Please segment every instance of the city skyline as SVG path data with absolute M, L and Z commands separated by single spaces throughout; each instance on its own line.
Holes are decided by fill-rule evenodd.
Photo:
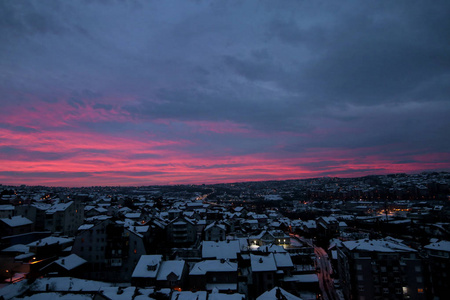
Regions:
M 449 118 L 450 109 L 448 84 L 450 76 L 449 3 L 445 1 L 359 3 L 353 0 L 344 3 L 247 1 L 216 2 L 204 1 L 155 2 L 139 1 L 117 2 L 4 1 L 0 5 L 0 61 L 0 183 L 60 186 L 94 186 L 223 183 L 245 181 L 300 179 L 326 176 L 351 177 L 379 174 L 448 171 L 450 167 Z

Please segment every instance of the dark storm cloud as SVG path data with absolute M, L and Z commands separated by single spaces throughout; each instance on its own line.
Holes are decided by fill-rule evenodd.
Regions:
M 450 38 L 450 1 L 344 1 L 264 1 L 153 1 L 1 1 L 0 7 L 0 104 L 4 110 L 1 128 L 14 132 L 51 134 L 55 132 L 79 133 L 80 138 L 92 135 L 127 138 L 131 146 L 137 140 L 142 148 L 132 153 L 83 151 L 74 150 L 66 155 L 127 157 L 131 160 L 163 159 L 163 150 L 180 152 L 192 157 L 212 157 L 263 154 L 275 158 L 302 156 L 317 150 L 347 150 L 363 157 L 376 154 L 389 156 L 394 161 L 414 161 L 411 157 L 401 157 L 401 153 L 419 155 L 450 152 L 448 133 L 450 126 Z M 145 142 L 155 142 L 158 154 L 146 153 Z M 19 153 L 45 160 L 45 153 Z M 325 170 L 326 166 L 298 164 L 303 166 Z M 48 160 L 58 159 L 58 153 L 49 153 Z M 228 162 L 218 162 L 215 167 L 226 166 Z
M 23 126 L 17 126 L 9 124 L 0 123 L 0 128 L 4 128 L 10 130 L 25 133 L 33 133 L 38 132 L 40 131 L 36 129 L 31 127 Z

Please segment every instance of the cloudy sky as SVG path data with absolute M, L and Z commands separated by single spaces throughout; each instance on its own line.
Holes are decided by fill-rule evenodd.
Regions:
M 2 0 L 0 6 L 0 184 L 37 184 L 57 186 L 128 185 L 208 183 L 329 176 L 348 177 L 399 172 L 415 173 L 430 170 L 450 170 L 450 1 L 105 1 L 25 1 Z

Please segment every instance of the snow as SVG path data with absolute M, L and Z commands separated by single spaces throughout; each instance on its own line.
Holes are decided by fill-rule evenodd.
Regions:
M 134 294 L 135 294 L 136 288 L 137 287 L 118 288 L 120 287 L 105 287 L 100 290 L 101 293 L 109 299 L 120 300 L 125 300 L 132 299 Z
M 208 299 L 211 300 L 241 300 L 245 299 L 245 296 L 246 295 L 234 293 L 236 294 L 230 294 L 216 293 L 212 292 L 214 293 L 209 294 Z
M 168 275 L 172 273 L 174 273 L 178 278 L 178 280 L 180 280 L 185 266 L 185 261 L 183 260 L 172 260 L 168 261 L 163 261 L 160 266 L 159 271 L 157 275 L 157 280 L 167 280 Z
M 231 262 L 222 260 L 204 260 L 206 261 L 202 261 L 195 264 L 189 274 L 192 275 L 204 275 L 209 272 L 237 272 L 238 267 L 236 263 Z
M 40 294 L 36 294 L 22 298 L 19 299 L 28 300 L 47 300 L 51 299 L 60 300 L 91 300 L 93 299 L 92 295 L 74 294 L 69 294 L 63 293 L 65 294 L 57 293 L 38 293 Z
M 363 239 L 355 241 L 348 241 L 341 243 L 350 250 L 372 251 L 375 252 L 417 252 L 417 251 L 401 243 L 392 240 L 384 239 L 376 240 Z
M 232 291 L 236 291 L 237 289 L 237 283 L 209 283 L 211 284 L 206 284 L 206 290 L 209 291 L 216 289 L 220 291 L 228 291 L 228 290 Z
M 2 250 L 1 252 L 13 252 L 28 253 L 29 251 L 29 247 L 25 245 L 21 244 L 18 244 L 14 245 Z
M 174 292 L 172 295 L 171 299 L 174 300 L 206 300 L 207 298 L 207 292 L 205 291 L 192 292 L 188 291 L 182 291 L 180 292 Z
M 447 241 L 443 240 L 438 242 L 437 241 L 426 246 L 423 248 L 430 250 L 434 250 L 441 251 L 450 252 L 450 241 Z
M 318 275 L 316 274 L 297 274 L 295 275 L 294 275 L 287 277 L 284 278 L 284 281 L 289 282 L 293 281 L 296 282 L 305 282 L 310 283 L 319 282 Z
M 250 254 L 251 264 L 252 272 L 276 271 L 277 269 L 276 264 L 273 253 L 270 253 L 270 254 L 266 256 Z
M 58 203 L 49 208 L 46 212 L 46 214 L 52 214 L 56 212 L 60 212 L 64 211 L 73 204 L 73 201 L 69 201 L 71 202 L 63 203 Z
M 80 257 L 75 254 L 71 254 L 71 255 L 59 259 L 53 262 L 68 270 L 71 270 L 87 262 L 87 261 Z
M 11 227 L 17 227 L 31 224 L 34 223 L 30 220 L 22 216 L 14 216 L 10 218 L 4 218 L 0 219 L 0 220 L 6 224 Z
M 50 236 L 28 244 L 26 245 L 31 247 L 36 246 L 42 246 L 56 244 L 64 244 L 73 242 L 73 238 L 66 238 Z
M 51 278 L 41 278 L 37 279 L 34 283 L 30 285 L 30 290 L 36 292 L 44 292 L 48 287 L 50 291 L 54 291 L 67 292 L 65 291 L 74 292 L 95 292 L 105 287 L 112 286 L 114 284 L 104 282 L 80 279 L 68 277 L 55 277 Z
M 162 255 L 142 255 L 139 260 L 133 272 L 132 277 L 134 278 L 138 277 L 139 278 L 156 278 L 159 269 L 161 264 L 162 259 Z M 155 266 L 152 268 L 150 267 Z
M 238 240 L 232 240 L 228 241 L 221 241 L 217 242 L 211 241 L 202 241 L 202 258 L 230 259 L 237 259 L 237 253 L 240 253 L 240 244 Z
M 283 289 L 278 287 L 276 287 L 269 291 L 267 291 L 255 299 L 258 300 L 266 300 L 281 299 L 281 297 L 277 297 L 277 294 L 280 293 L 283 295 L 286 300 L 302 300 L 302 299 L 289 293 Z
M 276 261 L 276 266 L 280 268 L 292 267 L 294 266 L 289 253 L 274 253 L 275 263 Z
M 81 225 L 78 229 L 79 231 L 86 230 L 90 229 L 90 228 L 94 227 L 94 224 L 85 224 Z

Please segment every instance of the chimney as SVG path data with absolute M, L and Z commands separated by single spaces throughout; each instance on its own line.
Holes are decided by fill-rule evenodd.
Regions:
M 62 265 L 66 264 L 65 263 L 65 259 L 62 259 L 61 262 Z

